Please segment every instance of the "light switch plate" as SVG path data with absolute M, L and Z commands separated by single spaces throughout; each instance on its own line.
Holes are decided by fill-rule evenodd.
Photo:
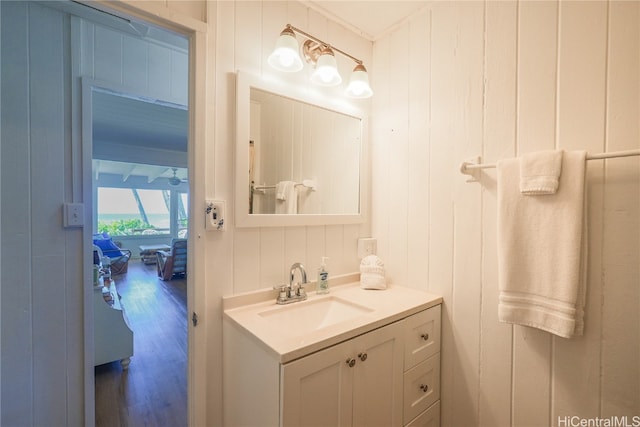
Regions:
M 206 202 L 206 216 L 205 229 L 209 231 L 225 231 L 225 201 L 221 200 L 215 200 L 208 199 Z
M 80 203 L 65 203 L 63 206 L 63 222 L 64 227 L 84 227 L 84 204 Z

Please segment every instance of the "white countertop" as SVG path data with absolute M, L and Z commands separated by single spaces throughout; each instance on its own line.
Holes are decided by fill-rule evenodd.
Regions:
M 276 357 L 280 363 L 286 363 L 309 354 L 391 323 L 441 303 L 443 298 L 436 295 L 410 288 L 392 285 L 385 290 L 367 290 L 361 289 L 358 281 L 346 284 L 332 287 L 330 294 L 320 295 L 310 291 L 307 300 L 286 305 L 276 305 L 274 296 L 268 300 L 239 306 L 233 299 L 239 297 L 228 297 L 225 302 L 224 318 L 236 325 L 242 330 L 262 344 L 265 349 Z M 367 308 L 366 312 L 359 313 L 349 319 L 310 331 L 297 331 L 295 318 L 286 328 L 276 328 L 259 313 L 290 308 L 303 309 L 305 304 L 313 304 L 329 298 L 339 299 Z

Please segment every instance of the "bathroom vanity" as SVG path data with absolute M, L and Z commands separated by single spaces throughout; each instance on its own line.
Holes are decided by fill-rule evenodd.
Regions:
M 310 293 L 307 301 L 277 306 L 271 291 L 269 300 L 244 304 L 239 301 L 247 295 L 225 299 L 223 326 L 224 346 L 224 425 L 255 425 L 288 426 L 312 425 L 371 426 L 439 426 L 440 368 L 440 297 L 413 289 L 395 286 L 382 291 L 362 290 L 356 282 L 333 287 L 329 295 Z

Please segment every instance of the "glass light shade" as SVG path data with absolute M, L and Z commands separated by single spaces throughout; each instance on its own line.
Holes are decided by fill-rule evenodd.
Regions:
M 369 84 L 368 75 L 366 69 L 362 64 L 358 64 L 354 69 L 350 77 L 349 83 L 344 93 L 349 97 L 354 98 L 367 98 L 372 96 L 373 92 Z
M 311 76 L 311 81 L 316 84 L 324 86 L 334 86 L 338 85 L 343 81 L 337 69 L 337 65 L 333 51 L 329 48 L 325 48 L 317 60 L 315 69 Z
M 291 29 L 285 28 L 281 33 L 276 43 L 276 46 L 274 50 L 268 58 L 269 65 L 278 70 L 288 72 L 295 72 L 299 71 L 304 67 L 299 52 L 299 46 L 295 35 Z

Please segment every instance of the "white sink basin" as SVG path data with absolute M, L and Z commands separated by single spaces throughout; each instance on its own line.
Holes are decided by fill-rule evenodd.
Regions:
M 258 315 L 275 328 L 294 331 L 302 333 L 316 330 L 354 318 L 360 315 L 372 312 L 373 309 L 334 296 L 330 296 L 325 298 L 308 300 L 269 308 L 258 313 Z

